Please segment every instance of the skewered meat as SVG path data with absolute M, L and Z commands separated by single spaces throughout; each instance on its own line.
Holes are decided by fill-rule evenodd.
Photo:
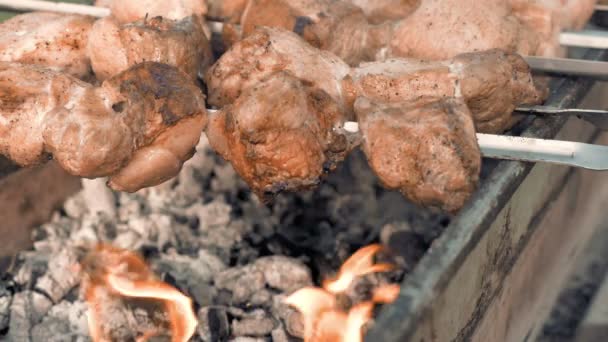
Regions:
M 209 103 L 219 107 L 232 103 L 246 90 L 256 85 L 263 79 L 277 72 L 288 71 L 298 78 L 306 81 L 326 92 L 344 109 L 345 104 L 341 87 L 341 80 L 350 72 L 350 68 L 341 60 L 334 55 L 326 51 L 321 51 L 307 44 L 294 33 L 276 28 L 260 28 L 247 38 L 237 43 L 216 62 L 208 72 L 206 76 L 206 81 L 208 88 Z
M 510 52 L 516 52 L 523 55 L 533 55 L 537 52 L 539 42 L 534 32 L 511 14 L 511 8 L 505 0 L 424 0 L 418 8 L 409 16 L 396 24 L 389 45 L 387 55 L 397 57 L 407 57 L 431 60 L 439 60 L 451 58 L 462 53 L 481 51 L 497 48 Z
M 212 62 L 212 54 L 209 42 L 199 21 L 191 16 L 178 21 L 158 17 L 141 19 L 133 23 L 121 24 L 113 17 L 108 17 L 97 21 L 91 31 L 88 44 L 88 51 L 96 77 L 100 80 L 104 80 L 136 64 L 146 61 L 152 61 L 169 64 L 177 67 L 194 79 L 202 75 Z
M 464 101 L 453 98 L 422 98 L 413 102 L 385 104 L 376 103 L 365 98 L 359 98 L 354 104 L 363 137 L 363 148 L 371 167 L 385 186 L 391 189 L 397 189 L 414 202 L 427 206 L 435 206 L 449 212 L 454 212 L 461 208 L 473 192 L 478 181 L 481 164 L 481 158 L 470 113 Z
M 552 16 L 554 21 L 556 21 L 558 26 L 563 29 L 582 29 L 591 17 L 594 11 L 598 0 L 509 0 L 513 6 L 523 6 L 527 5 L 532 6 L 537 6 L 544 9 L 545 15 Z
M 361 8 L 364 12 L 370 22 L 374 24 L 377 24 L 392 20 L 403 19 L 413 12 L 420 4 L 423 0 L 345 0 Z
M 259 26 L 280 27 L 297 33 L 312 45 L 321 49 L 331 51 L 350 65 L 357 66 L 360 62 L 382 59 L 386 57 L 407 57 L 431 60 L 439 60 L 451 58 L 458 54 L 497 48 L 530 56 L 537 52 L 539 43 L 536 33 L 511 13 L 511 7 L 506 0 L 423 0 L 410 15 L 400 20 L 372 26 L 360 8 L 344 1 L 334 0 L 251 0 L 241 19 L 242 28 L 244 37 L 250 34 Z M 475 15 L 470 11 L 475 8 Z
M 358 7 L 344 1 L 328 0 L 251 0 L 241 20 L 243 35 L 247 36 L 260 26 L 279 27 L 297 33 L 312 45 L 323 50 L 331 51 L 350 65 L 356 65 L 361 61 L 375 60 L 379 51 L 387 41 L 389 26 L 376 27 L 369 24 L 362 10 Z
M 518 105 L 539 103 L 545 96 L 534 87 L 529 68 L 521 57 L 496 50 L 478 53 L 460 55 L 451 60 L 436 62 L 423 62 L 411 59 L 395 59 L 382 62 L 367 63 L 351 71 L 346 65 L 330 53 L 315 49 L 294 34 L 277 28 L 260 28 L 254 33 L 230 48 L 210 70 L 207 76 L 210 103 L 219 107 L 233 102 L 243 91 L 255 85 L 263 78 L 282 70 L 286 70 L 324 90 L 345 108 L 345 113 L 351 113 L 354 100 L 360 96 L 383 102 L 402 102 L 425 96 L 463 96 L 473 113 L 479 132 L 497 132 L 509 126 L 513 109 Z
M 0 24 L 0 62 L 18 62 L 28 64 L 41 64 L 58 71 L 63 71 L 79 78 L 83 78 L 90 74 L 90 63 L 86 53 L 87 38 L 94 21 L 91 17 L 76 15 L 70 15 L 42 12 L 33 12 L 16 16 Z
M 256 85 L 246 90 L 230 105 L 226 106 L 212 117 L 207 132 L 211 146 L 226 159 L 230 161 L 235 169 L 250 186 L 254 192 L 264 199 L 282 190 L 294 191 L 310 188 L 318 184 L 322 176 L 335 168 L 336 164 L 343 160 L 352 147 L 352 143 L 344 132 L 339 129 L 344 125 L 345 116 L 339 105 L 324 91 L 307 82 L 303 82 L 287 72 L 278 72 L 261 81 Z
M 206 1 L 202 0 L 165 0 L 161 1 L 157 0 L 97 0 L 95 4 L 97 6 L 110 8 L 114 17 L 121 23 L 130 23 L 146 17 L 154 17 L 161 16 L 167 19 L 178 20 L 192 16 L 203 17 L 207 12 L 207 8 Z
M 107 80 L 99 87 L 94 87 L 67 75 L 36 66 L 13 63 L 0 63 L 0 152 L 23 167 L 45 161 L 50 156 L 54 157 L 62 167 L 72 174 L 90 178 L 110 176 L 110 186 L 117 190 L 134 191 L 144 187 L 158 184 L 177 174 L 183 162 L 191 156 L 207 120 L 203 95 L 187 76 L 173 67 L 157 63 L 148 62 L 133 67 Z
M 362 96 L 374 101 L 393 103 L 408 101 L 423 97 L 462 97 L 472 113 L 478 132 L 499 133 L 510 127 L 513 122 L 512 114 L 516 106 L 538 104 L 543 100 L 546 94 L 537 89 L 532 79 L 529 67 L 521 56 L 494 49 L 485 52 L 461 54 L 450 60 L 433 62 L 405 59 L 392 59 L 381 62 L 365 63 L 354 69 L 345 81 L 344 88 L 349 91 L 351 104 L 358 97 Z

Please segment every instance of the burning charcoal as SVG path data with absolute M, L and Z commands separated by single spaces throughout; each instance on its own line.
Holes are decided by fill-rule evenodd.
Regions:
M 274 317 L 282 320 L 285 324 L 285 328 L 290 335 L 296 337 L 302 338 L 304 334 L 303 316 L 297 311 L 284 302 L 288 296 L 284 295 L 277 295 L 273 297 L 272 313 Z
M 289 342 L 289 339 L 285 330 L 283 327 L 278 327 L 271 332 L 272 342 Z
M 45 224 L 32 231 L 32 238 L 35 250 L 44 253 L 50 253 L 61 249 L 72 232 L 75 228 L 76 224 L 67 218 L 62 218 L 54 222 Z
M 230 327 L 228 321 L 227 315 L 225 310 L 221 308 L 207 307 L 202 307 L 198 313 L 198 333 L 203 342 L 225 341 L 230 334 Z
M 266 283 L 264 278 L 264 274 L 250 265 L 239 268 L 232 268 L 218 274 L 215 279 L 215 286 L 219 289 L 224 289 L 232 292 L 232 300 L 234 304 L 238 305 L 247 303 L 253 294 L 261 290 L 265 287 Z
M 249 301 L 249 304 L 253 306 L 267 306 L 271 303 L 273 294 L 270 291 L 266 289 L 262 289 L 252 295 Z
M 380 241 L 391 253 L 395 258 L 398 264 L 403 268 L 410 269 L 420 260 L 427 248 L 427 246 L 421 236 L 412 232 L 410 225 L 404 222 L 393 224 L 388 224 L 383 227 L 380 236 Z
M 118 217 L 121 222 L 126 222 L 130 220 L 128 219 L 136 218 L 141 215 L 142 209 L 142 205 L 140 197 L 136 195 L 124 193 L 119 193 L 118 198 L 119 205 L 118 210 Z
M 216 200 L 208 204 L 203 205 L 199 204 L 188 209 L 190 213 L 198 217 L 199 221 L 199 231 L 203 232 L 207 232 L 214 229 L 225 227 L 231 221 L 231 212 L 232 208 L 222 200 Z
M 169 276 L 175 285 L 191 296 L 198 305 L 205 306 L 211 304 L 215 290 L 211 285 L 214 275 L 224 270 L 226 267 L 220 259 L 211 253 L 201 250 L 197 258 L 181 255 L 174 252 L 165 253 L 160 256 L 160 259 L 155 261 L 155 267 L 156 273 L 166 280 Z
M 15 294 L 10 307 L 10 318 L 8 336 L 10 341 L 25 341 L 29 340 L 29 336 L 32 326 L 39 322 L 52 306 L 53 304 L 48 298 L 41 294 L 30 290 L 26 290 Z
M 12 295 L 8 289 L 2 284 L 0 284 L 0 331 L 3 331 L 8 328 L 9 324 L 10 309 L 12 300 Z
M 211 182 L 211 188 L 214 192 L 223 193 L 235 193 L 239 188 L 243 188 L 242 182 L 239 177 L 236 173 L 231 165 L 227 163 L 223 163 L 215 165 L 213 172 L 215 176 Z
M 53 303 L 57 303 L 61 301 L 67 293 L 79 283 L 79 276 L 74 268 L 78 263 L 78 257 L 75 251 L 72 248 L 66 247 L 64 249 L 50 258 L 48 265 L 48 271 L 36 281 L 36 289 L 49 296 Z
M 305 286 L 313 284 L 309 269 L 302 263 L 296 259 L 280 256 L 261 257 L 252 265 L 263 273 L 267 285 L 273 288 L 288 292 L 293 291 Z
M 80 301 L 73 303 L 63 301 L 52 308 L 47 314 L 43 320 L 32 329 L 32 341 L 39 341 L 60 342 L 65 341 L 88 341 L 89 334 L 87 322 L 87 308 L 85 303 Z
M 240 320 L 232 320 L 232 334 L 235 336 L 240 336 L 263 337 L 269 334 L 273 331 L 276 326 L 276 322 L 270 318 L 264 317 L 257 318 L 248 318 Z

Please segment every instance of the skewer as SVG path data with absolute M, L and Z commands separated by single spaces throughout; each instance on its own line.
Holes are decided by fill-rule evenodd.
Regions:
M 552 74 L 563 74 L 575 76 L 591 77 L 595 79 L 604 80 L 608 80 L 608 62 L 577 59 L 545 57 L 525 56 L 524 58 L 526 61 L 534 71 Z
M 566 109 L 544 106 L 532 106 L 530 107 L 524 107 L 516 108 L 516 112 L 525 114 L 540 115 L 540 116 L 547 115 L 571 115 L 576 116 L 589 122 L 596 126 L 598 128 L 604 130 L 608 130 L 608 110 L 570 109 Z
M 482 156 L 487 158 L 511 160 L 530 162 L 540 162 L 570 166 L 594 170 L 608 170 L 608 146 L 590 144 L 566 141 L 489 134 L 477 133 L 476 135 Z M 359 123 L 352 121 L 347 121 L 342 128 L 349 133 L 355 134 L 359 134 Z M 208 109 L 209 114 L 213 114 L 218 111 L 214 109 Z
M 104 17 L 111 14 L 111 10 L 107 8 L 87 5 L 73 4 L 69 3 L 48 1 L 34 0 L 0 0 L 0 7 L 6 8 L 19 11 L 47 11 L 74 14 L 88 15 L 95 17 Z
M 561 32 L 559 38 L 560 45 L 574 47 L 582 47 L 600 49 L 608 49 L 608 32 L 599 30 L 584 30 L 580 31 L 572 32 L 569 31 Z
M 595 7 L 595 11 L 608 11 L 608 5 L 598 4 Z

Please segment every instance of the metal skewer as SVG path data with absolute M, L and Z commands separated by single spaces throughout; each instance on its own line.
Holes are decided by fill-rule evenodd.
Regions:
M 608 110 L 572 109 L 566 109 L 544 106 L 532 106 L 528 107 L 522 107 L 516 108 L 515 112 L 536 115 L 571 115 L 576 116 L 589 122 L 596 126 L 598 128 L 604 130 L 608 130 Z
M 608 170 L 608 146 L 590 144 L 574 142 L 523 137 L 488 134 L 477 133 L 476 135 L 482 156 L 488 158 L 533 162 L 541 162 L 571 166 L 594 170 Z M 344 122 L 343 130 L 354 134 L 359 132 L 359 126 L 357 122 L 351 121 Z M 218 111 L 214 109 L 208 109 L 209 114 L 213 114 Z
M 533 70 L 537 72 L 541 72 L 550 74 L 571 75 L 575 76 L 592 77 L 595 79 L 604 80 L 608 80 L 608 62 L 577 59 L 544 57 L 528 56 L 523 57 Z
M 608 31 L 594 30 L 583 30 L 581 31 L 565 31 L 560 33 L 559 39 L 560 45 L 574 47 L 581 47 L 601 49 L 608 49 Z
M 595 4 L 595 11 L 608 11 L 608 5 L 597 4 L 596 6 Z

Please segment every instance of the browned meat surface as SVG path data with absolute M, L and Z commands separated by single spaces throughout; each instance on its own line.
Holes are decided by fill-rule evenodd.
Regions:
M 534 55 L 538 48 L 538 40 L 534 32 L 511 14 L 511 8 L 505 0 L 423 0 L 421 4 L 410 16 L 396 23 L 389 46 L 388 56 L 417 58 L 431 60 L 439 60 L 451 58 L 458 54 L 499 48 L 509 52 L 515 52 L 525 55 Z
M 294 33 L 275 28 L 260 28 L 248 37 L 237 43 L 218 60 L 207 73 L 206 78 L 208 89 L 209 103 L 219 107 L 232 103 L 246 90 L 256 85 L 262 80 L 273 74 L 286 70 L 298 78 L 306 81 L 330 95 L 342 107 L 344 102 L 341 86 L 341 80 L 350 72 L 350 68 L 341 60 L 334 55 L 326 51 L 321 51 L 309 45 Z
M 463 97 L 473 116 L 478 132 L 491 133 L 502 132 L 513 124 L 512 112 L 519 105 L 541 103 L 546 94 L 536 87 L 532 79 L 529 67 L 521 57 L 515 54 L 506 53 L 500 50 L 490 50 L 485 52 L 461 54 L 450 60 L 433 62 L 405 59 L 391 59 L 381 62 L 365 63 L 352 71 L 349 77 L 345 79 L 343 87 L 348 90 L 350 104 L 360 95 L 375 101 L 394 103 L 412 100 L 423 97 Z
M 99 87 L 94 87 L 67 75 L 38 67 L 12 63 L 0 63 L 0 154 L 4 155 L 23 166 L 27 166 L 43 162 L 51 156 L 66 170 L 72 174 L 90 178 L 110 176 L 110 185 L 116 190 L 135 191 L 144 187 L 158 184 L 176 175 L 184 161 L 190 157 L 206 124 L 207 119 L 203 95 L 187 76 L 171 66 L 148 62 L 133 67 L 107 80 Z
M 363 148 L 371 167 L 385 186 L 390 189 L 397 189 L 414 202 L 426 206 L 437 207 L 449 212 L 455 212 L 461 208 L 476 188 L 479 177 L 481 158 L 470 113 L 465 103 L 459 99 L 451 98 L 436 99 L 423 98 L 412 102 L 381 104 L 360 97 L 354 104 L 363 137 Z
M 168 19 L 179 20 L 194 15 L 198 17 L 204 16 L 207 12 L 207 5 L 205 0 L 110 0 L 97 0 L 95 4 L 97 6 L 110 8 L 114 17 L 121 23 L 128 23 L 136 21 L 146 17 L 152 17 L 161 16 Z
M 91 17 L 76 15 L 70 15 L 42 12 L 32 12 L 16 16 L 0 24 L 0 62 L 18 62 L 28 64 L 38 64 L 47 66 L 55 70 L 66 72 L 78 78 L 83 78 L 90 74 L 90 63 L 86 53 L 87 38 L 94 21 Z
M 391 20 L 396 20 L 405 18 L 410 14 L 418 7 L 422 0 L 345 0 L 361 8 L 371 23 L 376 24 L 382 23 Z
M 521 6 L 525 5 L 541 7 L 545 10 L 545 15 L 552 16 L 554 21 L 556 21 L 558 26 L 563 29 L 581 29 L 589 20 L 594 12 L 595 6 L 598 2 L 597 0 L 509 0 L 513 6 Z
M 593 13 L 597 0 L 509 0 L 514 14 L 523 22 L 529 26 L 540 38 L 540 46 L 537 55 L 552 56 L 565 56 L 565 50 L 559 45 L 559 34 L 562 29 L 581 29 L 588 21 Z
M 113 17 L 107 17 L 96 22 L 91 32 L 88 44 L 88 51 L 95 74 L 99 80 L 104 80 L 136 64 L 146 61 L 151 61 L 168 64 L 175 66 L 195 79 L 203 74 L 212 62 L 212 55 L 211 48 L 200 22 L 193 17 L 188 17 L 178 21 L 157 17 L 139 20 L 133 23 L 121 24 Z
M 257 195 L 264 199 L 282 190 L 293 191 L 307 189 L 318 184 L 324 174 L 334 169 L 337 163 L 343 160 L 353 145 L 341 129 L 345 120 L 345 116 L 339 105 L 324 91 L 298 79 L 287 72 L 279 72 L 261 81 L 255 86 L 244 91 L 233 104 L 226 106 L 220 111 L 212 116 L 207 132 L 211 146 L 226 159 L 230 161 L 235 169 Z
M 361 61 L 375 60 L 377 52 L 385 42 L 385 36 L 389 27 L 380 27 L 370 26 L 364 13 L 360 8 L 345 1 L 331 0 L 251 0 L 242 18 L 241 22 L 244 36 L 250 35 L 258 26 L 279 27 L 297 33 L 312 45 L 321 49 L 331 51 L 350 65 L 356 65 Z

